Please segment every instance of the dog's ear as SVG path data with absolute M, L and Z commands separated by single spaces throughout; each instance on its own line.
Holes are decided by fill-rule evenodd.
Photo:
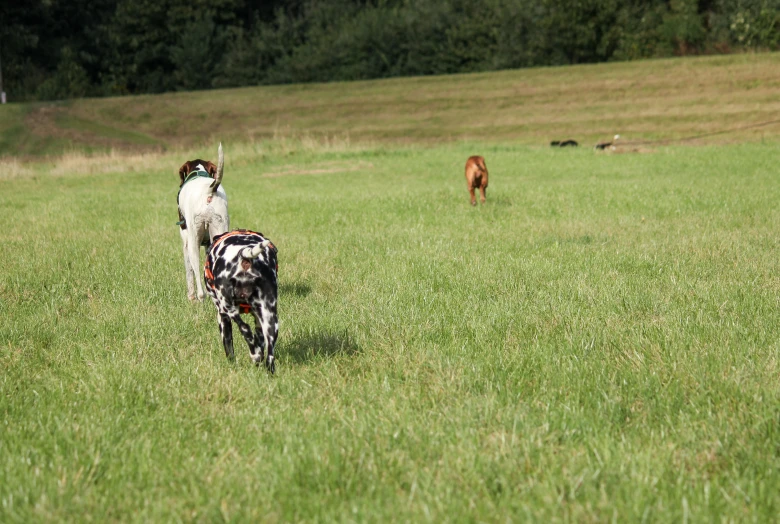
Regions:
M 178 172 L 180 179 L 180 184 L 183 184 L 185 179 L 190 172 L 190 164 L 189 162 L 185 162 L 180 168 Z
M 212 177 L 213 179 L 217 172 L 217 166 L 212 163 L 213 162 L 207 161 L 204 166 L 211 177 Z

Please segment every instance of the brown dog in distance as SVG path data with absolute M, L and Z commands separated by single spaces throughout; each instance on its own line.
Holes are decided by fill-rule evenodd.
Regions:
M 486 189 L 488 186 L 488 171 L 483 156 L 472 156 L 467 159 L 465 170 L 465 175 L 470 196 L 471 205 L 476 206 L 475 190 L 479 187 L 480 193 L 480 200 L 483 205 L 486 201 Z

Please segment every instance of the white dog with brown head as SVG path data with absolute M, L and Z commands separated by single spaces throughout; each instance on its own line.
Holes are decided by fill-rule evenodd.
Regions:
M 213 238 L 228 231 L 230 227 L 226 193 L 220 184 L 223 176 L 224 158 L 221 142 L 218 151 L 218 165 L 214 166 L 212 162 L 196 159 L 184 163 L 179 170 L 180 184 L 178 199 L 180 233 L 183 244 L 183 253 L 189 299 L 202 301 L 205 296 L 201 279 L 202 269 L 200 265 L 200 247 L 210 245 Z

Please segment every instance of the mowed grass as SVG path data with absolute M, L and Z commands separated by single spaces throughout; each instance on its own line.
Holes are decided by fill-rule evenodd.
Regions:
M 2 260 L 0 283 L 0 520 L 267 521 L 774 521 L 780 509 L 780 256 L 780 218 L 776 144 L 658 149 L 654 154 L 606 155 L 589 151 L 462 143 L 426 148 L 374 148 L 224 144 L 232 226 L 260 229 L 279 247 L 281 328 L 275 377 L 252 365 L 243 340 L 236 340 L 236 363 L 226 362 L 212 304 L 188 304 L 175 209 L 177 167 L 188 157 L 214 157 L 214 148 L 148 158 L 81 159 L 57 164 L 32 164 L 0 181 Z M 468 155 L 485 154 L 491 177 L 487 205 L 470 208 L 461 169 Z
M 707 143 L 760 142 L 777 136 L 780 125 L 780 53 L 765 53 L 527 69 L 486 73 L 339 83 L 271 86 L 32 104 L 0 106 L 0 155 L 41 155 L 73 150 L 90 151 L 117 149 L 140 151 L 208 146 L 219 140 L 235 142 L 265 141 L 280 136 L 340 137 L 353 143 L 428 144 L 466 140 L 511 142 L 528 145 L 546 145 L 552 140 L 574 139 L 587 146 L 620 134 L 627 147 L 652 141 Z

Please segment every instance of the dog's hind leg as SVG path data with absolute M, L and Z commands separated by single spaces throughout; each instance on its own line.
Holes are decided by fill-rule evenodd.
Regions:
M 187 295 L 189 300 L 193 302 L 196 298 L 195 285 L 195 279 L 197 278 L 197 274 L 193 270 L 192 266 L 189 261 L 189 251 L 186 230 L 182 230 L 183 250 L 183 256 L 187 286 Z
M 472 206 L 476 206 L 475 188 L 473 186 L 469 186 L 470 200 L 470 202 Z
M 221 217 L 214 215 L 209 223 L 207 232 L 209 237 L 209 243 L 211 243 L 216 236 L 223 234 L 229 231 L 229 217 L 226 217 L 226 221 L 222 222 Z
M 258 341 L 262 341 L 258 357 L 262 360 L 263 354 L 263 349 L 267 348 L 266 368 L 273 374 L 275 371 L 275 360 L 274 349 L 278 334 L 278 319 L 275 301 L 265 300 L 259 305 L 254 304 L 253 311 L 256 323 L 256 334 Z
M 251 328 L 241 317 L 239 311 L 236 309 L 228 312 L 230 319 L 235 322 L 238 326 L 249 347 L 250 354 L 257 365 L 259 364 L 263 354 L 262 347 L 258 347 L 258 339 L 257 341 Z M 259 357 L 257 356 L 259 351 Z
M 202 301 L 204 297 L 204 291 L 201 282 L 200 273 L 202 270 L 199 259 L 200 251 L 200 247 L 197 235 L 194 226 L 189 235 L 187 243 L 190 267 L 194 273 L 194 277 L 197 290 L 197 300 Z
M 218 313 L 218 319 L 220 330 L 222 340 L 226 356 L 230 361 L 234 361 L 234 354 L 232 330 L 232 324 L 230 318 L 227 314 Z

